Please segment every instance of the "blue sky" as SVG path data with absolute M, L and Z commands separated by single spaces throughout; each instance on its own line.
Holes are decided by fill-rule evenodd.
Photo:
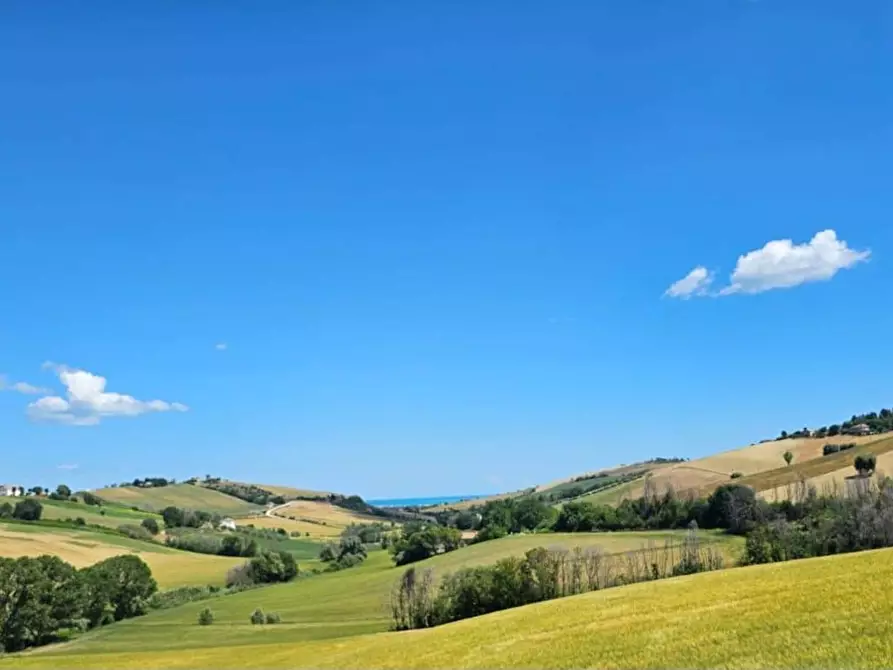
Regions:
M 0 13 L 0 310 L 0 480 L 47 485 L 96 486 L 144 475 L 214 475 L 383 496 L 490 492 L 656 455 L 694 457 L 890 404 L 888 372 L 893 359 L 886 291 L 893 281 L 893 123 L 893 8 L 883 0 L 849 3 L 825 0 L 441 3 L 398 2 L 134 3 L 4 3 Z

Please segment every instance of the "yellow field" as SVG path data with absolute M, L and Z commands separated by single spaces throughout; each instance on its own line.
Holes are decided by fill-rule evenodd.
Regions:
M 326 502 L 298 500 L 276 508 L 273 521 L 283 520 L 287 521 L 293 516 L 295 521 L 300 523 L 305 532 L 311 532 L 311 536 L 327 537 L 339 534 L 344 528 L 353 523 L 368 523 L 382 520 L 375 517 L 367 516 L 334 505 Z
M 888 667 L 893 656 L 893 599 L 879 596 L 878 585 L 893 581 L 893 549 L 722 571 L 610 589 L 497 613 L 423 631 L 353 635 L 319 635 L 310 628 L 288 622 L 268 630 L 252 630 L 248 623 L 217 623 L 205 630 L 184 620 L 178 627 L 160 623 L 179 615 L 176 610 L 116 625 L 100 632 L 95 641 L 89 638 L 58 648 L 10 657 L 0 661 L 0 667 L 43 668 L 348 668 L 667 668 L 729 668 Z M 217 643 L 183 649 L 166 631 L 192 636 L 217 636 Z M 245 600 L 238 610 L 248 612 L 247 593 L 213 602 L 214 609 Z M 141 630 L 152 635 L 160 624 L 158 648 L 147 649 Z M 127 648 L 111 643 L 116 628 L 126 632 Z M 200 603 L 184 608 L 193 616 Z M 103 643 L 118 651 L 102 651 Z
M 242 559 L 205 555 L 175 550 L 160 544 L 154 544 L 117 536 L 90 532 L 9 524 L 0 526 L 0 556 L 10 558 L 51 554 L 79 568 L 85 567 L 114 556 L 125 554 L 137 554 L 149 565 L 156 580 L 162 589 L 188 585 L 223 584 L 228 569 L 245 561 Z

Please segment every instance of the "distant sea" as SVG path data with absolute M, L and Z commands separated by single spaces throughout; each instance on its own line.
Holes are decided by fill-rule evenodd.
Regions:
M 458 502 L 461 501 L 486 497 L 489 494 L 479 494 L 477 495 L 445 496 L 437 497 L 402 498 L 386 499 L 373 499 L 366 501 L 374 506 L 383 507 L 399 507 L 424 506 Z

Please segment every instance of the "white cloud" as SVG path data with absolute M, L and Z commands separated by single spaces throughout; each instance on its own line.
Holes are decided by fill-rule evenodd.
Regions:
M 226 343 L 220 342 L 222 343 L 217 343 L 214 348 L 218 351 L 223 351 L 227 350 L 228 346 Z
M 54 369 L 67 392 L 65 397 L 49 395 L 29 404 L 28 413 L 31 419 L 72 425 L 97 425 L 102 418 L 120 416 L 131 417 L 153 412 L 188 411 L 187 405 L 159 400 L 141 401 L 132 396 L 105 391 L 107 379 L 89 372 L 51 364 L 44 365 Z
M 711 284 L 713 280 L 713 276 L 704 266 L 698 266 L 687 275 L 670 286 L 665 293 L 666 296 L 686 299 L 696 295 L 704 295 Z
M 735 293 L 757 293 L 780 288 L 788 288 L 811 282 L 830 280 L 841 270 L 851 268 L 869 258 L 871 251 L 857 251 L 849 248 L 846 242 L 838 239 L 835 231 L 830 229 L 818 233 L 807 243 L 796 245 L 790 239 L 771 241 L 762 248 L 740 256 L 731 277 L 731 284 L 720 293 L 724 295 Z
M 0 391 L 11 391 L 29 395 L 34 395 L 44 393 L 49 393 L 48 389 L 35 386 L 26 382 L 9 382 L 8 378 L 4 375 L 0 375 Z
M 740 256 L 731 275 L 729 285 L 717 292 L 707 293 L 714 277 L 701 265 L 670 287 L 664 294 L 673 297 L 687 298 L 695 295 L 725 296 L 738 293 L 755 294 L 775 289 L 788 288 L 811 282 L 831 280 L 840 270 L 852 268 L 870 257 L 870 250 L 858 251 L 850 248 L 847 243 L 839 239 L 835 231 L 830 229 L 819 232 L 807 243 L 795 244 L 789 239 L 770 241 L 761 248 Z

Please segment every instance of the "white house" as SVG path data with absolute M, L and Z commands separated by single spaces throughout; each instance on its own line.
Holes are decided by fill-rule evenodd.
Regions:
M 0 496 L 15 497 L 23 496 L 25 492 L 24 487 L 16 485 L 8 484 L 0 484 Z
M 218 529 L 225 530 L 236 531 L 236 525 L 235 521 L 231 518 L 223 518 L 218 525 Z

